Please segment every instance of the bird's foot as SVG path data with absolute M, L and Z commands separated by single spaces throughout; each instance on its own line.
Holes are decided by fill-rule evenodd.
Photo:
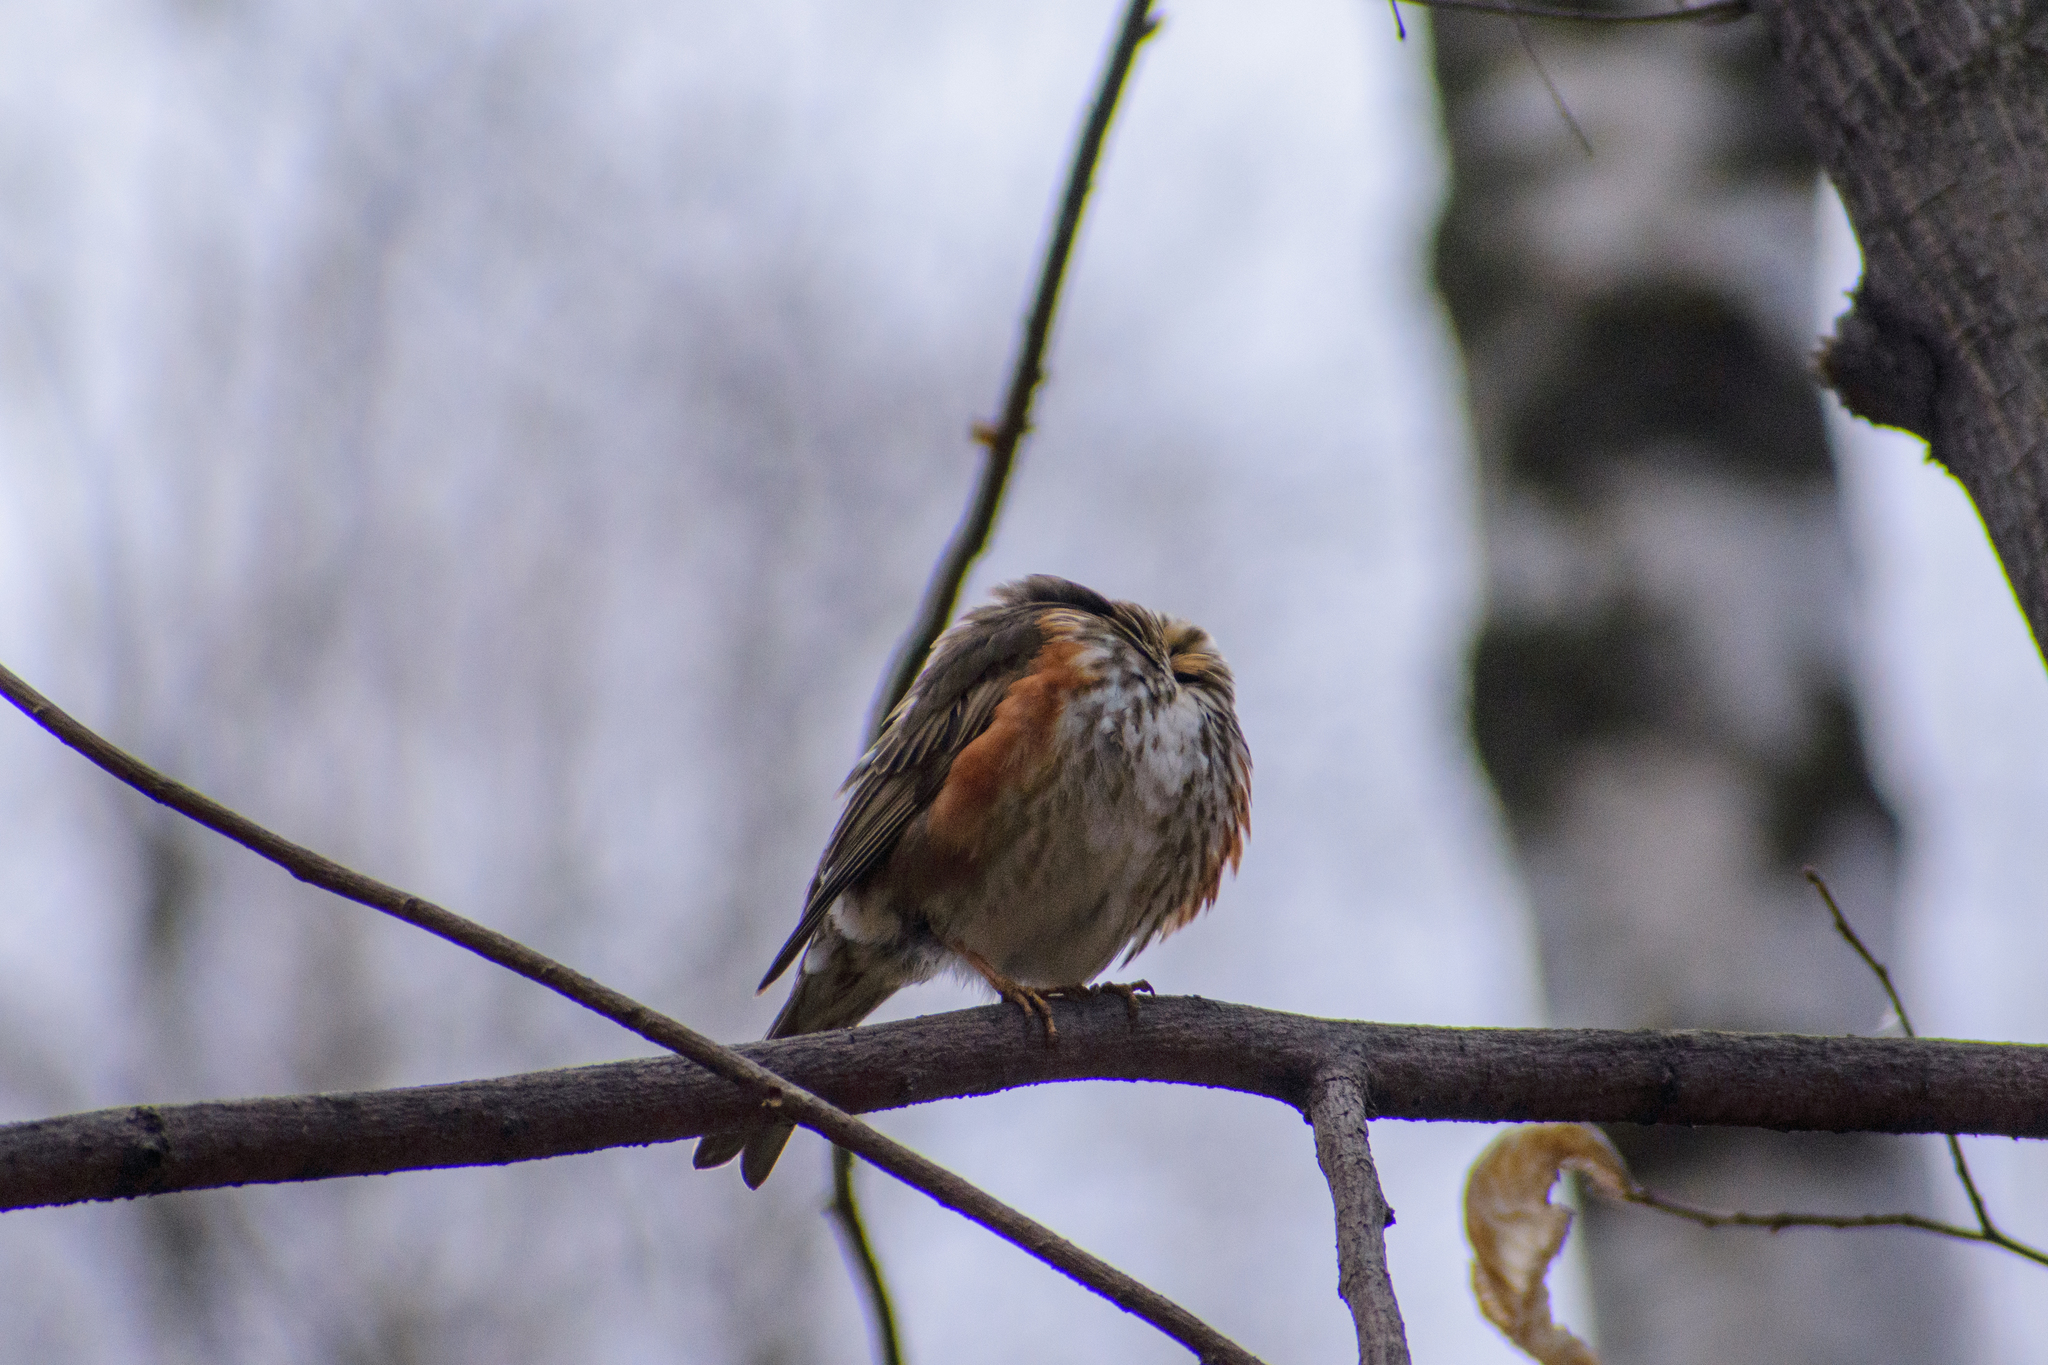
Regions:
M 1124 1000 L 1129 1019 L 1136 1020 L 1139 1015 L 1138 996 L 1155 994 L 1149 981 L 1141 980 L 1129 983 L 1104 982 L 1096 984 L 1055 988 L 1046 992 L 1047 996 L 1080 1000 L 1103 994 L 1115 995 Z
M 1034 1016 L 1042 1023 L 1045 1033 L 1045 1042 L 1049 1048 L 1057 1043 L 1057 1030 L 1047 996 L 1057 992 L 1042 992 L 1009 980 L 1006 986 L 996 986 L 1003 999 L 1016 1003 L 1026 1011 L 1027 1015 Z
M 1156 994 L 1148 980 L 1141 979 L 1130 983 L 1118 983 L 1112 982 L 1102 983 L 1095 989 L 1122 997 L 1125 1004 L 1128 1016 L 1134 1022 L 1139 1016 L 1139 1007 L 1138 998 L 1141 994 L 1148 996 Z
M 1043 992 L 1023 984 L 1001 973 L 979 954 L 967 949 L 955 947 L 954 951 L 986 981 L 1003 1000 L 1018 1004 L 1029 1018 L 1034 1018 L 1044 1026 L 1046 1044 L 1050 1047 L 1057 1042 L 1057 1030 L 1047 997 L 1063 994 L 1059 989 Z

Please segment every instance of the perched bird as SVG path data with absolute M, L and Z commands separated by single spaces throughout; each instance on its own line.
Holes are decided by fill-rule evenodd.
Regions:
M 802 956 L 795 986 L 767 1034 L 770 1039 L 854 1025 L 899 989 L 950 967 L 977 975 L 1056 1034 L 1045 996 L 1079 993 L 1122 952 L 1127 962 L 1151 942 L 1180 928 L 1216 899 L 1224 866 L 1236 867 L 1249 821 L 1250 757 L 1235 714 L 1232 674 L 1202 629 L 1052 576 L 1034 576 L 996 588 L 993 603 L 968 614 L 940 638 L 920 674 L 846 781 L 847 803 L 819 862 L 799 923 L 760 983 L 763 991 Z M 721 1164 L 744 1150 L 743 1177 L 751 1188 L 765 1181 L 793 1129 L 784 1122 L 705 1135 L 693 1159 L 699 1169 Z

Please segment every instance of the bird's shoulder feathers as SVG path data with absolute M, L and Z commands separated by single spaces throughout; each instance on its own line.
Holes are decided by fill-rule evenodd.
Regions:
M 998 591 L 996 603 L 971 613 L 942 636 L 911 690 L 885 721 L 881 734 L 846 780 L 847 803 L 822 855 L 797 926 L 762 980 L 762 990 L 785 972 L 814 937 L 837 898 L 883 867 L 909 822 L 942 798 L 958 760 L 962 790 L 946 807 L 961 815 L 986 807 L 992 794 L 987 789 L 1008 755 L 995 750 L 1044 738 L 1048 688 L 1071 683 L 1074 648 L 1047 608 L 1114 609 L 1107 599 L 1059 579 L 1031 578 Z M 1017 693 L 1009 713 L 1030 712 L 990 733 L 1005 702 Z M 1057 669 L 1061 677 L 1029 683 L 1035 672 Z M 1071 601 L 1075 593 L 1091 601 Z

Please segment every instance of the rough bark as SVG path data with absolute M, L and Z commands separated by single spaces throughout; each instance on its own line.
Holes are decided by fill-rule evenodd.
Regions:
M 1012 1007 L 997 1006 L 745 1047 L 738 1050 L 850 1111 L 866 1112 L 1049 1082 L 1094 1079 L 1183 1083 L 1262 1095 L 1307 1111 L 1316 1077 L 1336 1070 L 1361 1077 L 1369 1117 L 1497 1122 L 1560 1120 L 1872 1133 L 1959 1132 L 2048 1138 L 2048 1048 L 1932 1040 L 1646 1031 L 1451 1029 L 1326 1020 L 1190 998 L 1149 999 L 1134 1022 L 1117 1000 L 1059 1004 L 1059 1046 L 1049 1049 Z M 690 1062 L 660 1058 L 418 1088 L 173 1105 L 128 1106 L 0 1127 L 0 1209 L 219 1187 L 526 1160 L 689 1138 L 752 1116 L 758 1099 Z
M 1339 1268 L 1339 1292 L 1353 1315 L 1360 1365 L 1409 1365 L 1410 1358 L 1403 1321 L 1387 1266 L 1384 1230 L 1395 1217 L 1385 1198 L 1369 1146 L 1364 1089 L 1358 1077 L 1341 1071 L 1319 1077 L 1310 1094 L 1309 1117 L 1315 1131 L 1318 1161 L 1332 1192 Z
M 1846 207 L 1865 257 L 1865 275 L 1822 360 L 1825 374 L 1852 412 L 1921 434 L 1935 457 L 1963 484 L 1982 516 L 2038 644 L 2048 641 L 2048 274 L 2048 10 L 2028 0 L 1761 0 L 1759 6 L 1808 135 Z

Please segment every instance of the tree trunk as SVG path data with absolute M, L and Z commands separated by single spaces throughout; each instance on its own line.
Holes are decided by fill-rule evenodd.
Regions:
M 1866 274 L 1822 361 L 1825 374 L 1853 412 L 1918 434 L 1968 492 L 1980 511 L 2038 645 L 2048 640 L 2048 247 L 2048 16 L 2023 0 L 1772 0 L 1761 5 L 1807 132 L 1843 198 L 1866 258 Z
M 1893 937 L 1898 826 L 1869 775 L 1850 686 L 1850 577 L 1833 464 L 1805 355 L 1811 347 L 1816 164 L 1778 82 L 1764 26 L 1527 28 L 1500 19 L 1444 14 L 1433 22 L 1453 189 L 1438 241 L 1437 274 L 1466 358 L 1487 545 L 1489 609 L 1472 661 L 1472 732 L 1508 819 L 1537 921 L 1548 1005 L 1558 1024 L 1861 1032 L 1876 1026 L 1883 1002 L 1800 876 L 1807 863 L 1826 872 L 1863 933 L 1880 946 Z M 1946 1249 L 1902 1237 L 1732 1240 L 1598 1207 L 1584 1221 L 1603 1359 L 1607 1364 L 1960 1360 Z M 1913 1149 L 1881 1140 L 1625 1129 L 1614 1134 L 1643 1181 L 1718 1204 L 1876 1210 L 1925 1206 L 1928 1181 Z

